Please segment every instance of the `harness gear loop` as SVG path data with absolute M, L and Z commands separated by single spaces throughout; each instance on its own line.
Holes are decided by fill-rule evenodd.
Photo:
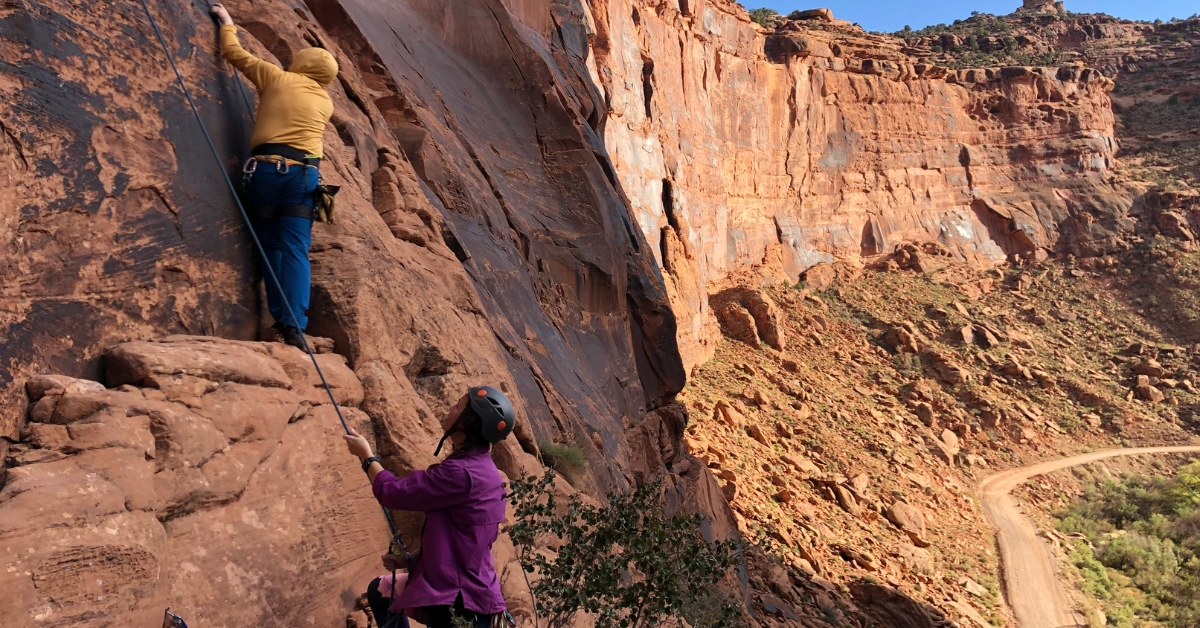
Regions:
M 194 100 L 178 67 L 162 32 L 146 0 L 139 0 L 151 26 L 193 114 L 231 194 L 263 263 L 266 278 L 272 282 L 281 295 L 284 307 L 291 317 L 293 321 L 297 320 L 294 310 L 284 294 L 281 281 L 271 267 L 269 258 L 238 195 L 237 190 L 228 172 Z M 306 337 L 301 332 L 300 337 L 302 345 L 322 383 L 345 433 L 350 435 L 351 431 L 341 409 Z M 389 511 L 381 506 L 386 520 L 393 535 L 398 532 Z

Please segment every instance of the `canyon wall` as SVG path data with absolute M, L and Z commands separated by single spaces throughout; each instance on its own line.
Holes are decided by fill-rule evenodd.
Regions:
M 1038 251 L 1102 252 L 1115 246 L 1129 200 L 1108 178 L 1115 153 L 1109 79 L 1080 65 L 1057 68 L 1014 67 L 956 71 L 918 63 L 904 53 L 902 39 L 868 35 L 823 13 L 764 32 L 738 6 L 718 1 L 680 4 L 611 0 L 596 4 L 595 59 L 612 107 L 604 136 L 638 221 L 664 269 L 679 324 L 681 348 L 689 368 L 706 360 L 719 336 L 707 300 L 730 275 L 763 265 L 795 282 L 809 266 L 837 260 L 858 264 L 889 254 L 905 242 L 939 242 L 960 258 L 985 265 Z

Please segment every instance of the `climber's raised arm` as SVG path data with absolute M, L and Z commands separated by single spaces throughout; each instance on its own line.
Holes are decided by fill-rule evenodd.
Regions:
M 231 64 L 245 75 L 256 87 L 260 92 L 283 76 L 284 70 L 267 61 L 257 58 L 242 47 L 237 36 L 237 28 L 228 12 L 220 3 L 212 5 L 211 12 L 221 25 L 220 30 L 220 46 L 222 54 Z

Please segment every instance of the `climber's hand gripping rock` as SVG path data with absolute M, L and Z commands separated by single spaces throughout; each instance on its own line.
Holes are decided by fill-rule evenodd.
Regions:
M 211 8 L 210 13 L 222 25 L 232 25 L 234 22 L 226 9 L 219 3 L 214 3 Z

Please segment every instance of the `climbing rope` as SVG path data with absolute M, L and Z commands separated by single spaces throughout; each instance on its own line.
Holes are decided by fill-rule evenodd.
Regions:
M 139 0 L 169 63 L 177 79 L 180 88 L 185 96 L 238 209 L 248 229 L 256 249 L 260 254 L 265 273 L 280 294 L 285 309 L 291 316 L 293 321 L 297 320 L 294 312 L 283 291 L 281 283 L 271 266 L 269 258 L 257 234 L 208 130 L 170 50 L 159 26 L 150 9 L 146 0 Z M 328 382 L 304 334 L 300 334 L 304 350 L 308 355 L 334 408 L 345 434 L 351 434 L 350 429 Z M 381 506 L 394 540 L 400 538 L 390 512 Z M 249 107 L 249 99 L 244 86 L 235 74 L 235 78 L 242 88 L 243 97 Z

